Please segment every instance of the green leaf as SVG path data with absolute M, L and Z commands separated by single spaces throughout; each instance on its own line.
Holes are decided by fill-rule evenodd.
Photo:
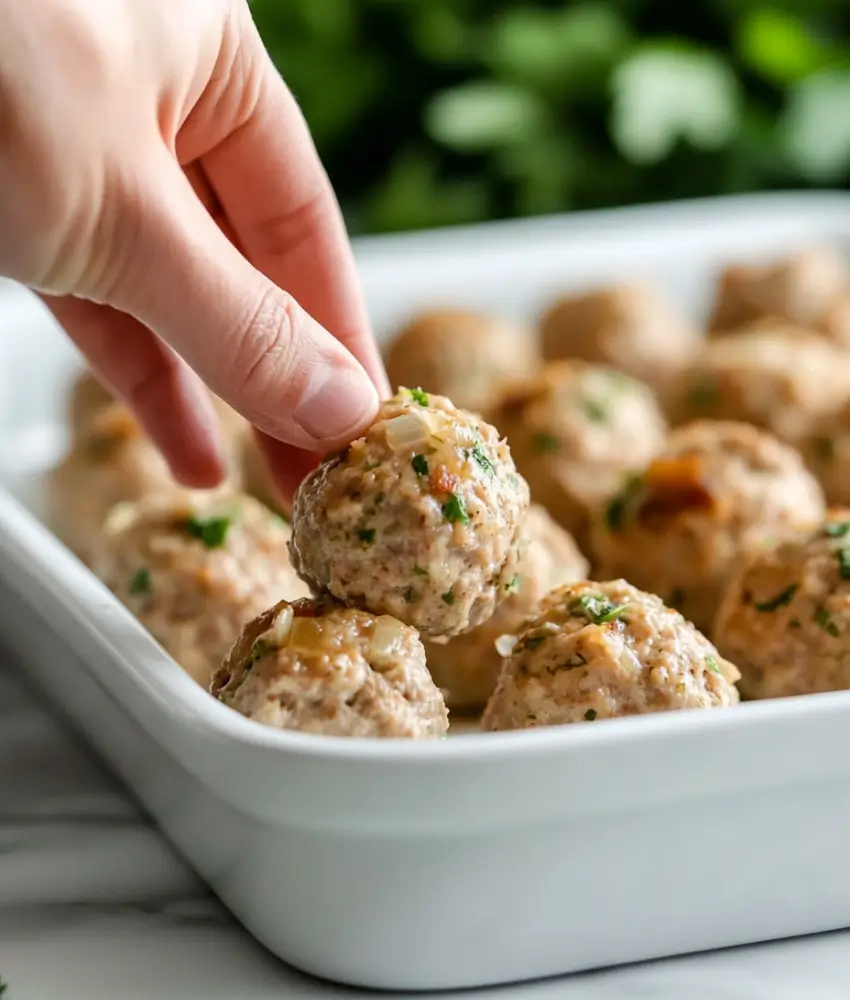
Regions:
M 435 95 L 426 105 L 424 117 L 425 132 L 439 144 L 459 152 L 479 152 L 523 143 L 546 131 L 548 112 L 544 103 L 531 92 L 515 85 L 494 80 L 478 80 L 464 83 Z
M 740 123 L 740 96 L 736 77 L 722 57 L 715 52 L 678 43 L 657 43 L 641 48 L 619 65 L 613 76 L 613 102 L 610 121 L 611 136 L 623 156 L 634 164 L 649 165 L 663 161 L 682 140 L 701 151 L 723 148 L 734 140 Z
M 790 13 L 768 8 L 762 8 L 745 13 L 738 27 L 737 47 L 741 60 L 752 70 L 766 80 L 781 86 L 801 79 L 825 67 L 834 55 L 832 47 L 813 35 L 803 19 Z

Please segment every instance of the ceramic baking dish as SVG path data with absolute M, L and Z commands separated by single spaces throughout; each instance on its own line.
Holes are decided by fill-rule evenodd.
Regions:
M 142 801 L 170 839 L 251 933 L 282 959 L 319 976 L 371 988 L 430 990 L 492 984 L 836 928 L 850 925 L 850 869 L 846 863 L 846 832 L 850 823 L 850 693 L 520 733 L 464 736 L 432 744 L 344 740 L 277 732 L 249 722 L 214 701 L 188 679 L 137 624 L 37 520 L 40 473 L 62 446 L 63 388 L 76 359 L 39 306 L 18 288 L 0 290 L 0 435 L 5 492 L 0 491 L 0 639 L 36 685 L 66 714 Z M 629 275 L 652 277 L 698 312 L 717 264 L 730 257 L 770 256 L 814 241 L 850 239 L 850 198 L 828 195 L 786 195 L 677 205 L 367 241 L 357 250 L 376 325 L 383 331 L 419 305 L 464 304 L 531 316 L 558 289 Z

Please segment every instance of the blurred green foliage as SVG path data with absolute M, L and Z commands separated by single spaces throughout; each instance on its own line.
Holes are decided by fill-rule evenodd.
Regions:
M 850 181 L 850 1 L 838 0 L 579 0 L 253 0 L 254 16 L 277 65 L 301 104 L 354 232 L 397 230 L 563 210 L 790 187 L 847 186 Z

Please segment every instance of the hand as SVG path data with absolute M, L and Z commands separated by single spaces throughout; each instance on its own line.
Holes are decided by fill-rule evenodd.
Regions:
M 132 408 L 181 481 L 192 486 L 216 485 L 225 473 L 215 419 L 202 381 L 259 429 L 280 486 L 291 489 L 310 460 L 297 450 L 317 453 L 346 443 L 368 424 L 388 387 L 362 302 L 350 248 L 336 202 L 298 107 L 267 55 L 243 0 L 0 0 L 0 272 L 37 289 L 103 381 Z

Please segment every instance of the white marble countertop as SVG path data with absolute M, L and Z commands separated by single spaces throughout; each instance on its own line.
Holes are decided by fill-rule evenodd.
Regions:
M 274 998 L 364 997 L 366 993 L 327 986 L 289 970 L 256 946 L 207 893 L 99 764 L 42 709 L 11 673 L 0 667 L 0 981 L 7 985 L 2 1000 L 270 1000 Z M 850 936 L 849 932 L 469 994 L 501 1000 L 655 1000 L 845 1000 L 850 994 Z

